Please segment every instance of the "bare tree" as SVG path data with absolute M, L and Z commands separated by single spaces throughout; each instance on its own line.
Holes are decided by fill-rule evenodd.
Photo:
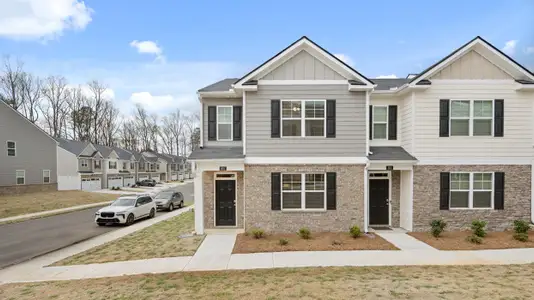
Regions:
M 132 120 L 127 120 L 122 123 L 119 133 L 121 144 L 124 148 L 131 150 L 140 151 L 140 144 L 136 121 Z
M 4 101 L 10 105 L 17 111 L 23 104 L 23 99 L 21 93 L 21 81 L 23 74 L 23 64 L 18 59 L 13 67 L 11 60 L 9 56 L 5 56 L 3 60 L 2 73 L 0 76 L 0 100 Z
M 105 100 L 104 94 L 107 90 L 107 86 L 96 80 L 94 80 L 90 82 L 89 81 L 88 85 L 91 95 L 92 121 L 92 133 L 90 138 L 91 142 L 96 143 L 103 143 L 105 138 L 103 136 L 101 125 L 102 125 L 106 99 Z
M 38 110 L 42 96 L 42 80 L 37 76 L 35 76 L 29 73 L 23 72 L 20 77 L 20 95 L 22 106 L 23 113 L 32 123 L 36 123 L 39 118 L 39 110 Z
M 182 149 L 181 154 L 185 156 L 193 150 L 194 150 L 194 144 L 193 146 L 191 137 L 193 136 L 195 130 L 199 125 L 200 116 L 198 113 L 194 113 L 184 118 L 184 128 L 181 139 L 182 141 Z
M 175 146 L 177 144 L 175 141 L 175 137 L 173 133 L 173 128 L 172 117 L 170 116 L 164 116 L 161 123 L 162 123 L 160 127 L 160 135 L 162 143 L 163 148 L 162 146 L 163 151 L 169 154 L 174 154 Z
M 135 122 L 138 132 L 139 137 L 140 135 L 140 143 L 141 151 L 147 150 L 151 149 L 151 134 L 150 119 L 148 114 L 145 108 L 144 108 L 138 103 L 134 112 L 135 116 Z
M 150 135 L 151 149 L 156 152 L 159 152 L 159 145 L 160 129 L 158 123 L 158 115 L 156 114 L 151 114 L 149 120 Z
M 42 92 L 44 100 L 39 107 L 42 113 L 49 132 L 52 136 L 57 137 L 66 136 L 65 132 L 66 128 L 65 129 L 66 120 L 68 115 L 67 96 L 68 93 L 67 82 L 65 78 L 61 76 L 50 76 L 45 80 Z
M 82 90 L 81 86 L 70 88 L 67 97 L 67 103 L 69 110 L 69 115 L 70 135 L 69 137 L 75 140 L 84 140 L 82 141 L 90 140 L 90 136 L 91 132 L 90 130 L 92 122 L 92 110 L 89 104 L 89 100 L 84 94 Z
M 117 108 L 113 104 L 110 100 L 103 103 L 103 107 L 101 117 L 102 121 L 101 122 L 101 135 L 100 139 L 102 144 L 108 146 L 116 146 L 116 137 L 120 127 L 120 124 L 118 120 L 118 116 L 119 112 Z

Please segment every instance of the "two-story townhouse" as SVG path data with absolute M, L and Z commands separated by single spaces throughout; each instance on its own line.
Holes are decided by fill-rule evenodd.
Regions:
M 117 177 L 121 177 L 121 183 L 120 187 L 125 187 L 134 185 L 136 181 L 135 172 L 136 164 L 136 160 L 135 155 L 128 151 L 119 147 L 113 146 L 112 148 L 118 156 L 118 166 L 117 166 L 119 173 Z M 114 184 L 118 184 L 118 181 Z
M 76 141 L 60 138 L 56 138 L 58 143 L 57 154 L 58 162 L 57 166 L 58 182 L 58 190 L 84 190 L 86 191 L 99 190 L 103 188 L 103 156 L 92 143 L 83 141 Z
M 102 166 L 103 174 L 103 178 L 102 185 L 104 189 L 110 189 L 114 187 L 121 187 L 123 183 L 123 179 L 120 173 L 121 168 L 122 170 L 122 165 L 119 164 L 120 160 L 119 156 L 116 151 L 112 148 L 107 146 L 99 145 L 94 144 L 95 148 L 100 152 L 103 157 L 103 168 Z
M 152 151 L 145 151 L 141 153 L 145 156 L 145 159 L 149 162 L 150 170 L 150 178 L 156 180 L 156 182 L 165 181 L 169 178 L 169 174 L 167 172 L 167 164 L 173 160 L 163 154 Z
M 57 190 L 57 142 L 50 136 L 5 102 L 0 100 L 0 143 L 2 146 L 2 152 L 0 155 L 0 195 L 5 194 L 13 194 L 36 191 L 44 191 Z
M 366 232 L 371 227 L 401 227 L 407 230 L 425 230 L 432 219 L 443 218 L 455 229 L 464 227 L 475 218 L 486 219 L 491 229 L 505 229 L 515 218 L 530 219 L 534 213 L 532 204 L 534 127 L 534 75 L 479 36 L 421 73 L 404 79 L 388 80 L 367 78 L 304 36 L 243 77 L 222 80 L 198 91 L 201 108 L 201 146 L 188 157 L 195 163 L 195 230 L 201 233 L 207 229 L 228 228 L 248 229 L 258 227 L 271 231 L 293 232 L 304 226 L 316 231 L 343 231 L 353 225 L 360 225 Z
M 147 162 L 141 152 L 140 152 L 133 150 L 126 150 L 128 151 L 133 154 L 133 155 L 135 159 L 134 170 L 135 178 L 135 182 L 138 182 L 145 179 L 149 179 L 150 177 L 149 170 L 146 168 Z

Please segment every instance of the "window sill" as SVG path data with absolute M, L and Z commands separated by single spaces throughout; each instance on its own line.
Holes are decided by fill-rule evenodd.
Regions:
M 494 208 L 449 208 L 450 211 L 469 211 L 486 210 L 494 210 Z
M 284 213 L 325 213 L 328 211 L 325 209 L 282 209 L 280 210 Z
M 282 136 L 279 138 L 284 139 L 324 139 L 327 137 L 325 136 Z

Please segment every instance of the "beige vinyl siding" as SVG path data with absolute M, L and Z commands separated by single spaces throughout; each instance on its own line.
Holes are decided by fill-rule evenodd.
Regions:
M 261 80 L 341 80 L 345 79 L 344 77 L 326 65 L 306 51 L 304 50 L 298 53 L 276 68 L 261 78 Z
M 455 61 L 446 66 L 430 78 L 430 80 L 439 79 L 512 79 L 512 77 L 474 50 L 471 50 Z
M 534 155 L 532 142 L 533 130 L 532 120 L 534 115 L 533 106 L 534 92 L 518 92 L 514 90 L 516 84 L 512 81 L 481 81 L 471 82 L 467 81 L 463 84 L 442 82 L 435 80 L 427 91 L 417 92 L 415 101 L 416 105 L 415 117 L 416 123 L 414 135 L 415 141 L 415 150 L 413 154 L 419 159 L 441 159 L 445 158 L 466 159 L 531 159 Z M 464 100 L 504 99 L 504 137 L 484 137 L 480 136 L 460 137 L 439 137 L 439 99 L 460 99 Z
M 78 165 L 79 161 L 75 154 L 72 153 L 58 146 L 57 149 L 57 156 L 59 162 L 57 168 L 57 172 L 58 176 L 78 176 Z
M 401 142 L 401 146 L 407 151 L 411 153 L 413 149 L 412 150 L 413 132 L 413 117 L 415 108 L 413 104 L 412 97 L 412 93 L 409 93 L 403 98 L 399 107 L 399 113 L 401 121 L 398 127 L 401 133 L 402 138 Z
M 247 157 L 317 157 L 321 156 L 330 157 L 366 157 L 366 117 L 365 92 L 349 92 L 346 85 L 270 85 L 266 86 L 258 85 L 258 92 L 246 92 L 246 139 Z M 336 99 L 336 138 L 316 137 L 293 137 L 271 138 L 271 99 L 299 99 L 304 100 L 327 99 Z
M 237 105 L 242 106 L 242 98 L 207 98 L 202 99 L 203 125 L 203 146 L 222 146 L 226 147 L 231 146 L 242 146 L 242 141 L 208 141 L 208 106 L 229 105 Z

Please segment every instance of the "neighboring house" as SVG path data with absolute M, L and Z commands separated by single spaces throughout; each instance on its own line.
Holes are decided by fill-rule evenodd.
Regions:
M 109 147 L 117 153 L 118 157 L 118 163 L 117 168 L 119 173 L 117 177 L 120 177 L 121 182 L 119 187 L 125 187 L 134 185 L 136 181 L 136 166 L 137 160 L 134 154 L 129 151 L 123 149 L 118 147 Z M 114 184 L 119 184 L 118 179 Z
M 170 175 L 167 172 L 167 165 L 172 159 L 165 155 L 151 151 L 144 151 L 142 153 L 145 158 L 148 162 L 150 173 L 150 178 L 156 180 L 156 182 L 160 182 L 167 181 Z
M 410 231 L 427 230 L 432 219 L 444 219 L 452 230 L 466 227 L 474 219 L 485 219 L 490 229 L 503 230 L 515 219 L 529 219 L 533 216 L 534 114 L 534 75 L 479 36 L 420 73 L 404 79 L 369 79 L 307 38 L 303 37 L 242 77 L 222 80 L 198 91 L 201 108 L 201 146 L 188 157 L 196 166 L 195 188 L 195 229 L 199 234 L 208 229 L 229 228 L 248 229 L 257 227 L 270 231 L 294 232 L 303 226 L 315 231 L 347 231 L 350 226 L 357 225 L 367 232 L 370 227 L 400 227 Z
M 0 142 L 2 146 L 2 152 L 0 155 L 0 195 L 5 194 L 13 194 L 36 191 L 44 191 L 57 190 L 57 142 L 50 136 L 6 103 L 0 100 Z
M 104 178 L 103 171 L 104 157 L 91 142 L 69 140 L 61 138 L 56 138 L 58 144 L 57 149 L 58 167 L 58 190 L 82 190 L 89 191 L 102 189 Z
M 137 182 L 145 179 L 149 179 L 150 177 L 148 162 L 142 154 L 142 153 L 132 150 L 126 150 L 133 154 L 136 161 L 135 170 L 134 175 L 135 173 L 135 182 Z

